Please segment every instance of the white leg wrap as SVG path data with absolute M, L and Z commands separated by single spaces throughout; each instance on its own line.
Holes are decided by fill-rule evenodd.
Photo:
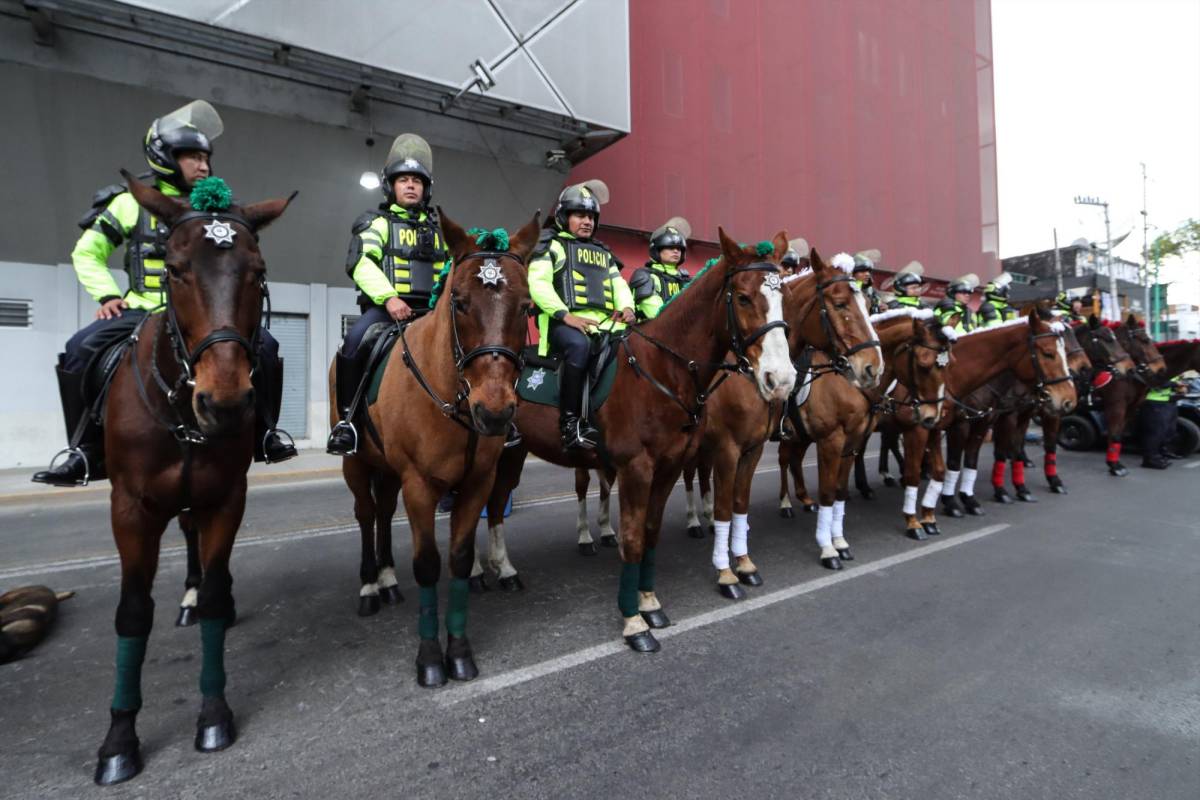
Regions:
M 586 495 L 578 500 L 577 528 L 578 542 L 582 544 L 592 542 L 588 517 L 587 500 Z
M 744 556 L 748 554 L 748 535 L 750 527 L 748 521 L 748 515 L 733 513 L 732 518 L 730 548 L 733 556 L 738 557 Z
M 833 503 L 832 510 L 831 533 L 834 539 L 838 539 L 843 537 L 843 532 L 845 513 L 845 501 L 840 500 Z
M 370 583 L 368 584 L 363 584 L 360 590 L 360 596 L 365 596 L 378 595 L 379 591 L 378 583 Z
M 717 570 L 726 570 L 730 567 L 729 555 L 730 521 L 714 521 L 715 536 L 713 546 L 712 563 Z
M 703 512 L 706 519 L 709 524 L 715 524 L 714 515 L 714 509 L 712 493 L 711 492 L 707 494 L 702 494 Z
M 480 556 L 479 548 L 476 548 L 472 570 L 470 576 L 472 578 L 480 576 L 484 572 Z
M 196 608 L 198 601 L 198 591 L 194 588 L 190 588 L 186 590 L 181 603 L 181 607 L 190 608 Z
M 492 567 L 502 579 L 518 574 L 509 560 L 507 553 L 503 530 L 503 522 L 494 526 L 489 526 L 490 554 L 489 560 Z
M 943 497 L 955 495 L 960 474 L 960 472 L 955 470 L 947 470 L 945 474 L 945 479 L 942 488 L 941 493 Z
M 700 527 L 701 523 L 697 511 L 697 507 L 695 499 L 695 493 L 693 489 L 685 489 L 687 512 L 687 528 Z
M 931 508 L 935 507 L 943 485 L 941 481 L 930 480 L 927 486 L 922 502 L 922 508 Z
M 780 498 L 779 509 L 792 509 L 792 504 L 789 497 L 785 495 Z
M 903 513 L 907 515 L 914 515 L 916 511 L 917 498 L 919 487 L 911 486 L 905 486 L 904 493 Z
M 639 592 L 639 612 L 647 612 L 661 610 L 662 607 L 654 592 Z
M 965 468 L 961 473 L 961 493 L 970 496 L 974 496 L 974 489 L 977 476 L 977 469 Z
M 380 570 L 378 580 L 378 584 L 380 588 L 390 588 L 398 585 L 395 569 L 391 567 L 386 567 Z
M 824 549 L 832 546 L 832 532 L 833 510 L 833 506 L 819 506 L 817 520 L 816 539 L 818 546 Z

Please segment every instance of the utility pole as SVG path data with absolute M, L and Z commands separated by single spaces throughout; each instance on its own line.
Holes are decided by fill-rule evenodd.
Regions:
M 1150 333 L 1153 339 L 1155 327 L 1154 299 L 1150 279 L 1150 271 L 1148 245 L 1147 179 L 1146 166 L 1144 162 L 1140 162 L 1142 172 L 1143 192 L 1143 207 L 1141 211 L 1143 218 L 1143 275 L 1144 307 Z
M 1116 321 L 1120 321 L 1121 312 L 1119 302 L 1119 291 L 1112 251 L 1111 233 L 1108 202 L 1092 196 L 1077 196 L 1073 199 L 1076 204 L 1098 206 L 1103 208 L 1106 234 L 1106 245 L 1108 269 L 1110 281 L 1110 288 Z
M 1057 229 L 1053 228 L 1054 254 L 1054 263 L 1057 292 L 1061 294 L 1064 290 L 1062 268 L 1061 259 L 1057 236 Z

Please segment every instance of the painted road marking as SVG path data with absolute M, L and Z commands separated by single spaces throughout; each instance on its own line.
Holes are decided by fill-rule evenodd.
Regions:
M 1010 524 L 1002 523 L 989 526 L 907 552 L 891 556 L 827 576 L 749 599 L 689 618 L 654 633 L 659 640 L 668 639 L 760 609 L 941 552 L 948 549 L 973 542 L 1009 528 Z M 461 686 L 442 690 L 432 700 L 443 708 L 486 696 L 502 690 L 548 676 L 610 656 L 629 651 L 628 647 L 621 641 L 610 641 L 525 667 L 502 673 Z

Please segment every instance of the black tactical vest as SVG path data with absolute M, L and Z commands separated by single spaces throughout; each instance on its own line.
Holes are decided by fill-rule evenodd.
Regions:
M 163 290 L 162 283 L 169 230 L 161 221 L 153 218 L 146 210 L 139 207 L 137 221 L 131 232 L 125 253 L 125 267 L 129 277 L 130 291 L 139 294 L 144 294 L 148 292 L 159 293 Z
M 669 301 L 683 289 L 690 280 L 690 276 L 687 272 L 677 268 L 676 274 L 672 274 L 659 270 L 648 264 L 647 266 L 654 284 L 656 294 L 660 296 L 664 302 Z
M 382 249 L 383 257 L 381 267 L 401 298 L 411 305 L 414 300 L 423 307 L 428 301 L 433 289 L 436 275 L 435 263 L 439 265 L 449 258 L 437 224 L 428 216 L 422 222 L 384 211 L 383 215 L 389 224 L 388 239 Z
M 567 257 L 555 267 L 555 287 L 565 304 L 570 310 L 591 309 L 610 312 L 615 311 L 615 294 L 610 273 L 614 266 L 614 258 L 607 248 L 597 242 L 559 237 L 555 240 L 562 246 Z

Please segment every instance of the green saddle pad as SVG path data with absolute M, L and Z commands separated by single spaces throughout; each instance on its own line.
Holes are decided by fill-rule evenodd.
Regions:
M 527 364 L 518 383 L 518 393 L 522 401 L 557 407 L 559 403 L 559 386 L 557 370 L 545 366 Z M 595 411 L 601 407 L 610 394 L 615 380 L 617 369 L 617 358 L 613 358 L 603 370 L 596 382 L 591 385 L 589 395 L 590 410 Z
M 394 349 L 394 345 L 383 354 L 378 363 L 372 371 L 369 380 L 366 399 L 369 406 L 375 404 L 378 398 L 383 376 Z

